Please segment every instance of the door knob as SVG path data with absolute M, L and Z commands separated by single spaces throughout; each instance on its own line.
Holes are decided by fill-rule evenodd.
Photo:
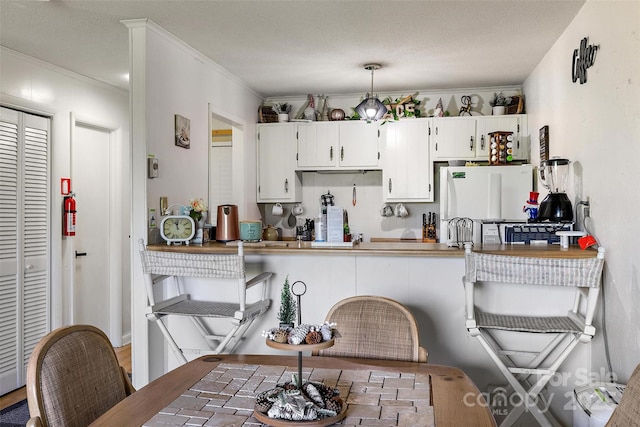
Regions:
M 75 256 L 76 258 L 84 256 L 87 256 L 87 253 L 85 252 L 81 252 L 75 251 Z

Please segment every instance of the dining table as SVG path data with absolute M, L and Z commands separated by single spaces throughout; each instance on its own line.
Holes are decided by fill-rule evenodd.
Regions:
M 472 427 L 497 426 L 483 395 L 469 377 L 460 368 L 418 362 L 340 357 L 268 355 L 224 354 L 202 356 L 170 371 L 136 391 L 96 419 L 91 426 L 197 426 L 265 426 L 254 414 L 256 395 L 286 381 L 292 381 L 302 368 L 303 381 L 322 383 L 337 390 L 344 405 L 344 416 L 334 425 L 347 426 L 359 425 L 429 427 Z M 276 420 L 265 425 L 328 425 L 319 423 Z

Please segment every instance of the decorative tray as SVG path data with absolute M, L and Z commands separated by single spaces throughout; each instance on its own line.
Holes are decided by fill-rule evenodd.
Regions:
M 328 341 L 324 341 L 317 344 L 301 344 L 295 345 L 293 344 L 281 343 L 274 341 L 269 338 L 266 338 L 266 342 L 267 346 L 277 349 L 281 350 L 292 351 L 312 351 L 319 350 L 331 347 L 334 345 L 334 338 Z
M 330 426 L 340 421 L 346 417 L 347 405 L 344 405 L 341 412 L 335 416 L 331 417 L 307 421 L 296 421 L 272 418 L 271 418 L 265 413 L 255 410 L 254 411 L 254 417 L 264 424 L 274 427 L 289 427 L 294 426 L 317 427 Z

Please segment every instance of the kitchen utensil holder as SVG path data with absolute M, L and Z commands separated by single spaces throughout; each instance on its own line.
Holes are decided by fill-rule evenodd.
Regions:
M 448 238 L 447 242 L 449 246 L 456 246 L 459 248 L 463 248 L 465 243 L 473 244 L 473 222 L 470 218 L 456 217 L 449 220 L 447 230 L 448 228 Z

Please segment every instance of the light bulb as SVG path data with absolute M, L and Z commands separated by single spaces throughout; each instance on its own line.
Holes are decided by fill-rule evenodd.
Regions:
M 365 111 L 367 118 L 371 119 L 375 117 L 377 112 L 377 106 L 375 101 L 373 98 L 369 98 L 366 106 Z

